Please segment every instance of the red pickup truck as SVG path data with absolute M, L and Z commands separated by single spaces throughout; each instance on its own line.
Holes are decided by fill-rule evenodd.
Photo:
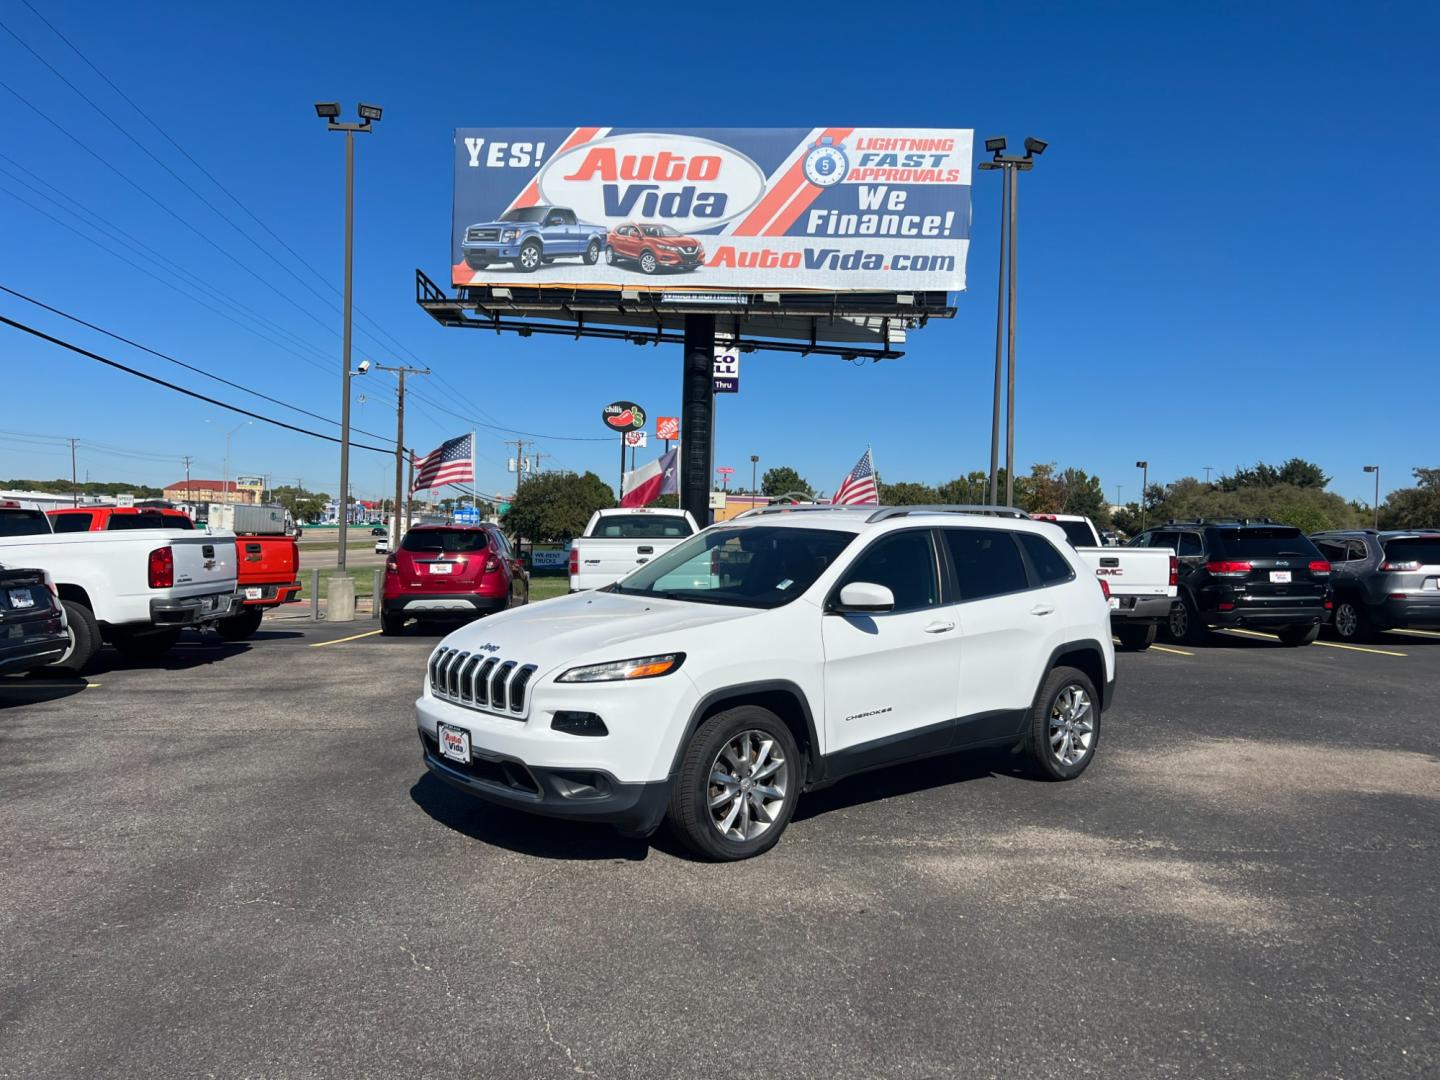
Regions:
M 298 545 L 293 537 L 286 535 L 237 535 L 237 589 L 231 615 L 218 623 L 215 628 L 227 640 L 237 641 L 247 638 L 259 628 L 265 609 L 293 601 L 300 588 L 298 577 Z M 48 512 L 55 533 L 152 528 L 194 529 L 193 520 L 181 510 L 168 507 L 98 507 L 57 508 Z

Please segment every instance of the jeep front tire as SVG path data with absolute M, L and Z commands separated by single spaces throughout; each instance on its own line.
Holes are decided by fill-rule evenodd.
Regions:
M 1044 779 L 1069 780 L 1079 776 L 1093 759 L 1100 735 L 1100 699 L 1091 680 L 1084 672 L 1074 668 L 1061 666 L 1051 670 L 1031 707 L 1028 728 L 1028 751 L 1034 771 Z
M 756 856 L 772 848 L 791 819 L 804 777 L 804 766 L 794 737 L 777 715 L 759 706 L 742 705 L 711 716 L 694 732 L 684 750 L 669 807 L 666 823 L 679 840 L 701 857 L 716 861 L 732 861 Z

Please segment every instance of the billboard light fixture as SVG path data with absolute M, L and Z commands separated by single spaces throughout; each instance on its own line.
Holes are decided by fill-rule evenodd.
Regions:
M 382 114 L 382 107 L 368 104 L 360 103 L 357 108 L 358 114 L 363 121 L 380 121 Z
M 1048 146 L 1046 141 L 1027 136 L 1024 141 L 1024 145 L 1028 156 L 1037 156 L 1043 154 Z
M 997 154 L 1001 153 L 1006 149 L 1007 141 L 1005 137 L 997 137 L 995 138 L 987 138 L 984 143 L 986 151 Z
M 338 102 L 317 102 L 314 107 L 317 115 L 319 118 L 332 121 L 339 118 L 340 112 L 340 107 Z

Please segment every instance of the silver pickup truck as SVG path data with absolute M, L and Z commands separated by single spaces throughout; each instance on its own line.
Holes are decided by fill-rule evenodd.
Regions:
M 570 591 L 574 592 L 602 587 L 611 584 L 698 531 L 695 521 L 688 512 L 674 509 L 620 508 L 597 511 L 590 519 L 582 536 L 573 541 L 570 553 Z
M 1053 522 L 1061 528 L 1084 562 L 1093 568 L 1098 579 L 1105 582 L 1109 592 L 1112 630 L 1123 648 L 1143 651 L 1153 643 L 1160 625 L 1166 620 L 1177 595 L 1178 564 L 1175 551 L 1167 548 L 1105 546 L 1091 518 L 1077 515 L 1032 514 L 1031 518 Z

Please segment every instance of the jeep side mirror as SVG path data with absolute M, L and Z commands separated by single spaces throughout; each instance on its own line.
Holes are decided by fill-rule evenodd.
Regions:
M 885 586 L 867 582 L 852 582 L 842 587 L 839 598 L 834 610 L 841 614 L 886 612 L 893 609 L 895 602 L 892 590 Z

